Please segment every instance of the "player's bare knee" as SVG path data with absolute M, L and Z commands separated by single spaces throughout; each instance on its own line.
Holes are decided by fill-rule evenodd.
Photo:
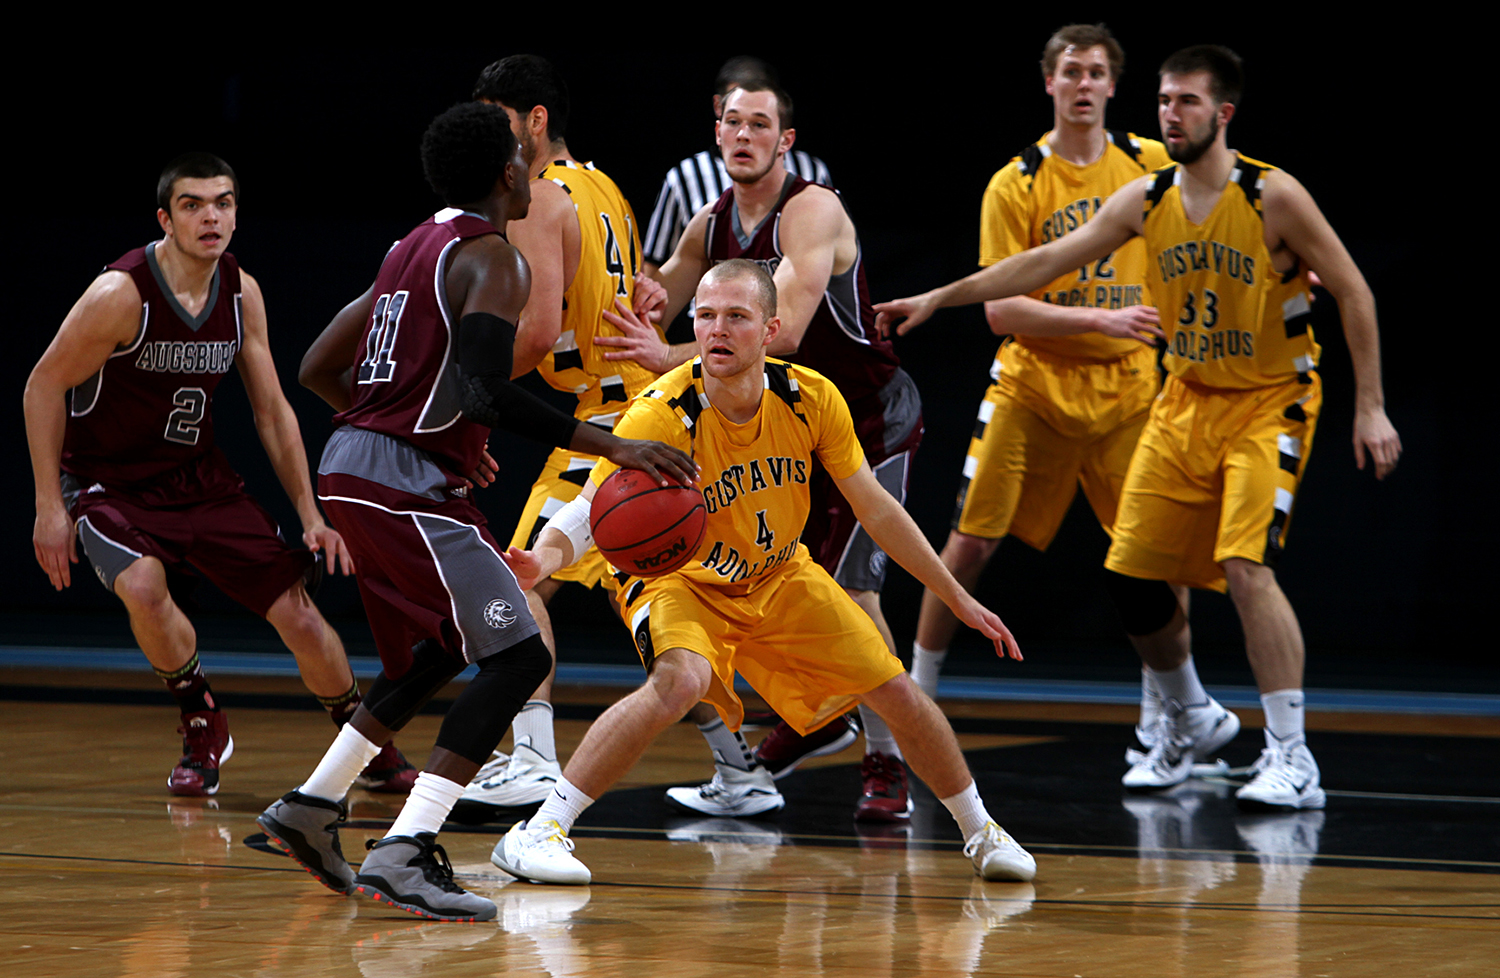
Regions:
M 1241 558 L 1230 558 L 1222 563 L 1231 597 L 1236 603 L 1279 588 L 1273 570 L 1265 565 Z
M 891 726 L 900 726 L 919 718 L 931 701 L 911 679 L 908 673 L 903 672 L 864 694 L 862 698 L 864 703 Z
M 156 558 L 144 557 L 137 560 L 114 578 L 113 591 L 123 602 L 132 616 L 142 615 L 152 617 L 160 617 L 168 614 L 174 605 L 166 581 L 164 568 Z
M 955 576 L 982 569 L 994 555 L 1000 543 L 1000 538 L 988 539 L 965 534 L 955 530 L 951 532 L 941 554 L 942 561 Z
M 712 673 L 708 661 L 698 654 L 682 649 L 673 649 L 656 658 L 648 680 L 648 685 L 664 710 L 673 714 L 674 720 L 686 714 L 693 706 L 701 701 L 709 688 Z
M 299 645 L 305 642 L 321 642 L 328 629 L 326 621 L 299 581 L 286 590 L 268 610 L 265 617 L 290 644 Z

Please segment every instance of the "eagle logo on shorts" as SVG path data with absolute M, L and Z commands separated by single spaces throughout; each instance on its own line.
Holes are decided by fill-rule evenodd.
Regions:
M 497 598 L 487 604 L 483 613 L 484 621 L 491 627 L 497 629 L 503 628 L 515 622 L 516 618 L 511 605 L 503 599 Z

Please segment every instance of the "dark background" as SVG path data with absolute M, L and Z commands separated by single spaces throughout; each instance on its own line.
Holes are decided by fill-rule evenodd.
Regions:
M 479 69 L 499 56 L 526 50 L 552 58 L 569 78 L 574 100 L 569 147 L 613 176 L 645 222 L 666 167 L 711 143 L 710 83 L 728 55 L 753 52 L 777 63 L 796 102 L 797 145 L 825 159 L 860 229 L 876 300 L 928 288 L 975 268 L 979 197 L 990 175 L 1052 122 L 1036 61 L 1048 33 L 1065 20 L 1099 17 L 1083 8 L 917 30 L 896 22 L 849 37 L 846 22 L 806 23 L 771 14 L 766 26 L 820 41 L 755 41 L 750 12 L 712 16 L 698 51 L 653 52 L 600 35 L 571 44 L 534 40 L 433 45 L 333 40 L 288 30 L 274 43 L 211 42 L 170 56 L 78 43 L 65 66 L 43 77 L 5 68 L 12 104 L 10 159 L 29 174 L 12 182 L 5 261 L 13 344 L 4 368 L 14 419 L 0 434 L 16 467 L 0 548 L 8 556 L 0 605 L 13 644 L 130 644 L 121 609 L 85 571 L 64 594 L 53 593 L 30 554 L 31 501 L 19 400 L 27 372 L 100 266 L 156 236 L 154 182 L 165 161 L 190 148 L 214 151 L 237 167 L 244 192 L 232 251 L 263 286 L 278 365 L 314 462 L 330 429 L 326 405 L 294 384 L 300 355 L 338 308 L 369 285 L 389 244 L 439 206 L 422 179 L 416 145 L 431 116 L 466 96 Z M 1481 468 L 1495 446 L 1495 413 L 1466 378 L 1465 334 L 1494 320 L 1468 319 L 1469 298 L 1435 293 L 1417 278 L 1433 223 L 1444 233 L 1485 207 L 1480 197 L 1459 197 L 1422 132 L 1441 126 L 1418 33 L 1389 38 L 1378 24 L 1259 24 L 1242 17 L 1168 27 L 1157 13 L 1110 23 L 1130 57 L 1108 124 L 1155 137 L 1155 67 L 1172 49 L 1206 40 L 1228 43 L 1245 57 L 1249 84 L 1229 144 L 1292 172 L 1310 189 L 1368 277 L 1380 304 L 1388 411 L 1406 446 L 1399 472 L 1382 484 L 1354 468 L 1350 446 L 1353 383 L 1334 305 L 1326 295 L 1316 304 L 1316 332 L 1324 348 L 1325 410 L 1280 577 L 1301 619 L 1310 653 L 1309 685 L 1500 690 L 1489 639 L 1476 634 L 1479 609 L 1494 601 L 1494 576 L 1477 557 L 1494 551 L 1493 496 Z M 1098 579 L 1105 539 L 1081 498 L 1046 555 L 1008 541 L 987 573 L 980 595 L 1004 616 L 1031 655 L 1005 676 L 1132 676 L 1136 667 Z M 965 447 L 996 342 L 977 307 L 946 312 L 897 347 L 924 394 L 928 431 L 912 477 L 909 508 L 937 547 L 944 540 Z M 258 497 L 290 528 L 299 525 L 255 439 L 241 385 L 231 378 L 216 401 L 218 437 Z M 1226 597 L 1197 594 L 1193 619 L 1201 666 L 1212 681 L 1247 681 L 1238 624 Z M 634 654 L 597 597 L 560 597 L 564 657 L 630 662 Z M 498 432 L 491 445 L 508 470 L 481 501 L 505 540 L 546 450 Z M 193 609 L 207 648 L 274 646 L 274 634 L 203 584 Z M 335 581 L 319 600 L 356 652 L 370 649 L 354 586 Z M 886 590 L 886 611 L 903 649 L 914 631 L 920 586 L 896 570 Z M 950 673 L 992 673 L 1002 668 L 971 634 L 956 649 Z M 510 22 L 465 27 L 462 37 L 555 37 L 567 27 L 552 20 L 544 33 Z

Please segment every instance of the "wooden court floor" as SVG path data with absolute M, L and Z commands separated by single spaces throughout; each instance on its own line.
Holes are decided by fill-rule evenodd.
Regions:
M 57 701 L 23 682 L 0 707 L 0 756 L 9 786 L 0 802 L 0 978 L 236 976 L 789 976 L 871 978 L 894 976 L 1479 976 L 1500 970 L 1500 791 L 1496 791 L 1500 722 L 1327 715 L 1313 739 L 1331 792 L 1327 812 L 1252 816 L 1235 811 L 1228 783 L 1196 781 L 1165 796 L 1123 796 L 1118 784 L 1130 713 L 1119 708 L 946 703 L 992 812 L 1039 857 L 1036 884 L 988 884 L 974 878 L 949 817 L 923 789 L 909 830 L 860 834 L 849 816 L 858 784 L 857 749 L 812 764 L 782 781 L 789 807 L 770 820 L 690 820 L 662 803 L 661 788 L 711 774 L 698 733 L 686 724 L 671 729 L 620 786 L 585 815 L 574 835 L 596 882 L 578 889 L 513 882 L 487 860 L 506 824 L 454 825 L 441 838 L 463 883 L 500 905 L 493 924 L 437 924 L 324 890 L 284 858 L 245 847 L 259 811 L 307 774 L 334 729 L 316 711 L 238 707 L 230 713 L 236 748 L 215 799 L 170 799 L 163 783 L 177 752 L 174 712 L 163 703 Z M 395 813 L 400 800 L 355 791 L 343 848 L 355 860 Z M 609 692 L 560 690 L 559 748 L 569 752 Z M 416 759 L 430 747 L 438 718 L 419 716 L 399 742 Z M 1253 756 L 1260 731 L 1247 729 L 1233 746 L 1240 764 Z M 249 705 L 276 682 L 239 679 Z

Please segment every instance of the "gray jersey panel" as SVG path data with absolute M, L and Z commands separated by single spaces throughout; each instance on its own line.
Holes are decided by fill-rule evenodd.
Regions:
M 449 498 L 446 473 L 427 453 L 402 440 L 381 433 L 346 425 L 335 431 L 328 441 L 318 468 L 319 474 L 347 474 L 419 497 L 440 502 Z

